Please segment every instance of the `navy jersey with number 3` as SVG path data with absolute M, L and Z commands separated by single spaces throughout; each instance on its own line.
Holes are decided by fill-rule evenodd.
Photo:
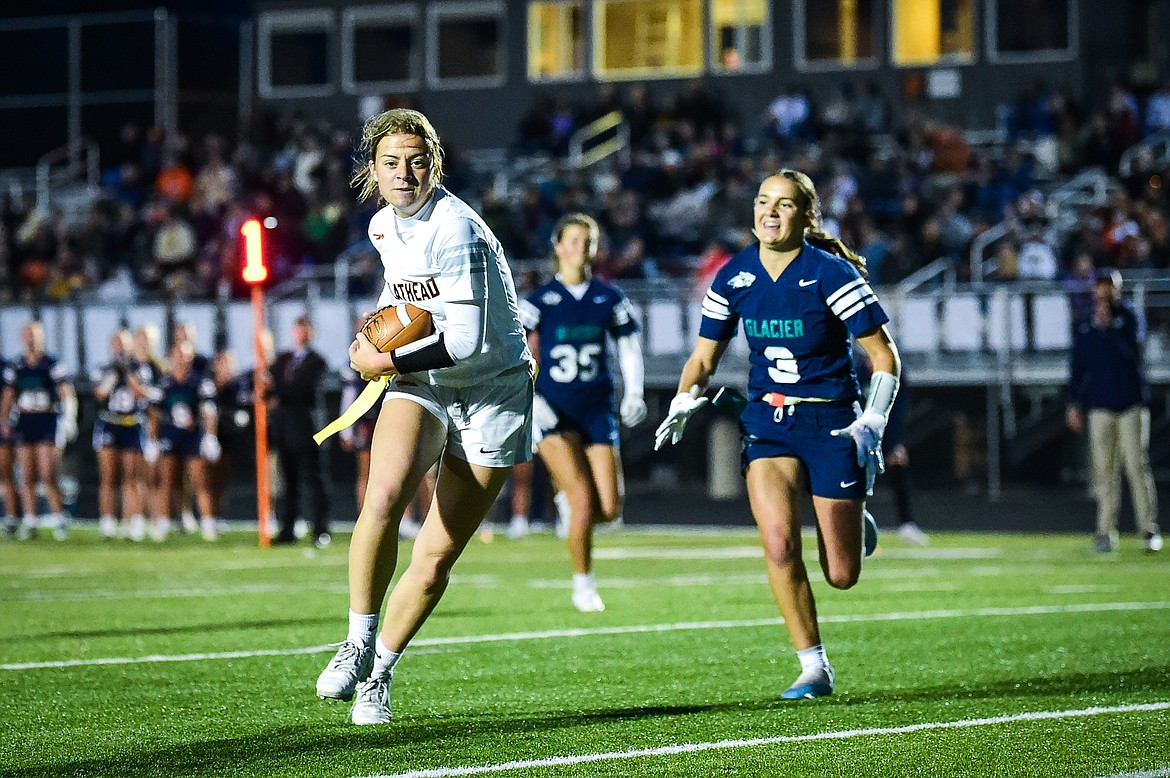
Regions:
M 769 392 L 791 396 L 853 402 L 860 395 L 851 357 L 850 336 L 856 337 L 889 321 L 868 284 L 851 262 L 805 243 L 802 251 L 774 282 L 760 262 L 758 245 L 753 244 L 736 255 L 717 274 L 703 301 L 700 337 L 721 341 L 732 339 L 741 320 L 750 349 L 749 393 L 754 400 Z
M 614 383 L 609 367 L 607 335 L 618 338 L 638 331 L 629 302 L 618 288 L 592 278 L 580 300 L 576 299 L 558 279 L 537 288 L 520 306 L 521 321 L 526 330 L 538 332 L 541 366 L 535 389 L 557 409 L 569 412 L 614 408 L 615 396 Z

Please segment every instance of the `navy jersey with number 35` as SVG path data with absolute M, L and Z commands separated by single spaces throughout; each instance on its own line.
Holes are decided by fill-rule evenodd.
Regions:
M 774 282 L 760 262 L 758 245 L 753 244 L 732 258 L 717 274 L 703 301 L 699 336 L 720 342 L 732 339 L 741 320 L 750 349 L 749 393 L 754 400 L 769 392 L 791 396 L 843 401 L 859 400 L 859 390 L 851 357 L 850 336 L 859 336 L 889 321 L 866 280 L 849 261 L 807 244 Z
M 539 333 L 540 368 L 535 389 L 556 408 L 568 412 L 613 408 L 615 397 L 614 383 L 609 367 L 607 335 L 618 338 L 638 331 L 629 302 L 618 288 L 592 278 L 580 300 L 576 299 L 558 279 L 537 288 L 520 306 L 520 317 L 525 329 Z

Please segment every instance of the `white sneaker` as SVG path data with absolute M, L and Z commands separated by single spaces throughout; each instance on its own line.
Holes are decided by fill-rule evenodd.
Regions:
M 118 532 L 118 527 L 117 520 L 111 516 L 104 516 L 99 519 L 99 534 L 104 539 L 116 539 Z
M 601 612 L 605 610 L 605 606 L 595 589 L 590 588 L 588 589 L 575 589 L 572 596 L 572 602 L 575 608 L 581 612 Z
M 526 516 L 521 515 L 517 515 L 512 517 L 507 528 L 506 533 L 507 537 L 511 539 L 518 539 L 527 535 L 530 531 L 529 522 Z
M 189 511 L 182 512 L 181 521 L 182 532 L 185 534 L 194 534 L 199 531 L 200 527 L 199 523 L 193 513 Z
M 594 525 L 593 530 L 594 534 L 603 534 L 619 532 L 624 528 L 624 516 L 620 514 L 611 521 L 599 523 Z
M 170 533 L 171 520 L 167 517 L 155 520 L 150 529 L 149 534 L 152 540 L 156 542 L 162 542 L 166 540 Z
M 374 725 L 391 723 L 392 717 L 390 702 L 390 693 L 391 677 L 385 678 L 371 678 L 359 684 L 356 691 L 356 698 L 350 713 L 350 718 L 355 725 Z
M 415 539 L 418 535 L 421 529 L 422 524 L 412 517 L 408 517 L 404 516 L 400 523 L 398 532 L 400 539 Z
M 68 539 L 68 519 L 66 515 L 62 514 L 57 514 L 50 518 L 53 528 L 53 535 L 55 540 L 60 541 L 64 541 Z
M 200 529 L 202 537 L 205 541 L 214 541 L 218 539 L 219 535 L 218 525 L 215 518 L 205 517 L 200 520 Z
M 929 544 L 929 539 L 923 530 L 915 522 L 908 522 L 900 525 L 898 532 L 901 538 L 906 542 L 912 545 L 921 546 L 925 546 Z
M 34 516 L 24 516 L 17 531 L 17 540 L 24 541 L 36 536 L 38 531 L 39 523 L 38 519 Z
M 127 536 L 132 542 L 140 542 L 144 540 L 146 536 L 146 529 L 144 517 L 139 515 L 131 518 L 129 524 Z
M 352 699 L 359 683 L 367 679 L 372 671 L 375 655 L 373 646 L 363 646 L 352 641 L 346 640 L 337 645 L 337 652 L 317 679 L 316 694 L 323 699 L 337 699 L 345 701 Z
M 1163 538 L 1159 532 L 1152 532 L 1145 535 L 1143 539 L 1143 550 L 1148 553 L 1155 553 L 1160 551 L 1163 547 Z

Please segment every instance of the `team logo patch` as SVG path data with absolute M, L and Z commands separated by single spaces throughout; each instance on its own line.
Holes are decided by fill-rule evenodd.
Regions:
M 546 305 L 554 306 L 560 303 L 563 297 L 558 293 L 554 291 L 547 291 L 541 298 L 541 302 Z
M 741 271 L 734 276 L 729 280 L 728 285 L 733 288 L 746 288 L 753 284 L 756 278 L 755 274 L 745 271 Z

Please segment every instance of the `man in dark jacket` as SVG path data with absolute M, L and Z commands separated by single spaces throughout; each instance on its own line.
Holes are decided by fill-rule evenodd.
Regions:
M 1092 481 L 1097 504 L 1097 531 L 1093 550 L 1103 554 L 1118 549 L 1118 515 L 1122 467 L 1129 483 L 1136 522 L 1146 553 L 1161 550 L 1162 540 L 1157 522 L 1157 495 L 1148 457 L 1151 416 L 1148 406 L 1149 391 L 1143 372 L 1144 326 L 1133 309 L 1120 299 L 1121 277 L 1116 271 L 1099 270 L 1094 281 L 1092 314 L 1075 325 L 1068 392 L 1067 425 L 1077 433 L 1087 426 L 1092 468 Z
M 306 314 L 297 319 L 292 330 L 293 348 L 277 355 L 270 368 L 271 382 L 271 440 L 277 455 L 284 487 L 284 499 L 278 512 L 280 528 L 274 543 L 295 543 L 294 526 L 298 514 L 302 486 L 307 490 L 313 534 L 317 547 L 327 546 L 330 540 L 325 489 L 319 450 L 313 439 L 317 426 L 313 414 L 320 385 L 326 370 L 325 360 L 309 346 L 313 337 L 313 325 Z

